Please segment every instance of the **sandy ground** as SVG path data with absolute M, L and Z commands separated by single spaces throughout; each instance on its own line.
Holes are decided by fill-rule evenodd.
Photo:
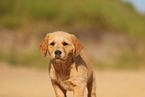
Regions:
M 28 68 L 20 67 L 14 67 L 1 63 L 0 66 L 0 97 L 55 97 L 55 95 L 52 86 L 50 82 L 49 76 L 47 70 L 40 70 Z M 145 97 L 145 71 L 96 71 L 97 93 L 97 97 Z M 68 97 L 72 97 L 72 93 L 70 91 L 68 94 Z

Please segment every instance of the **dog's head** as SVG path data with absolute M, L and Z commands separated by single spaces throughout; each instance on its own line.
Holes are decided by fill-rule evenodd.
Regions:
M 77 39 L 75 35 L 71 34 L 61 31 L 57 31 L 57 32 L 50 33 L 46 35 L 46 36 L 40 44 L 40 50 L 43 55 L 44 55 L 44 58 L 47 54 L 47 50 L 51 58 L 52 59 L 56 61 L 60 61 L 65 60 L 69 57 L 73 57 L 74 58 L 79 55 L 80 51 L 81 51 L 83 46 L 82 45 L 78 39 Z

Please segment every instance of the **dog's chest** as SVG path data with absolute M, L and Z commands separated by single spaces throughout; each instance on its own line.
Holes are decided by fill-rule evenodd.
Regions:
M 87 78 L 87 74 L 86 70 L 87 71 L 85 67 L 84 66 L 80 66 L 76 69 L 75 65 L 72 65 L 72 67 L 70 71 L 71 72 L 63 72 L 59 71 L 61 72 L 56 72 L 56 71 L 53 67 L 52 65 L 52 68 L 50 70 L 50 77 L 52 81 L 57 82 L 60 86 L 66 90 L 72 91 L 73 90 L 75 86 L 79 86 L 81 83 L 86 82 Z
M 54 70 L 54 68 L 51 68 L 50 72 L 50 76 L 51 80 L 55 81 L 56 82 L 63 88 L 66 90 L 72 91 L 74 86 L 70 78 L 70 76 L 69 72 L 62 72 L 60 71 L 59 73 Z

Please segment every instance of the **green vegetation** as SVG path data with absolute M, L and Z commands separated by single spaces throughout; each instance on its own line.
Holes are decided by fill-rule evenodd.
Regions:
M 138 40 L 144 43 L 145 41 L 145 16 L 141 15 L 135 11 L 134 7 L 129 3 L 122 2 L 119 0 L 62 0 L 7 0 L 0 0 L 0 28 L 8 29 L 14 33 L 18 31 L 25 37 L 30 36 L 35 36 L 38 41 L 39 41 L 42 35 L 44 38 L 44 34 L 50 29 L 57 30 L 62 30 L 71 32 L 73 31 L 80 32 L 82 34 L 85 30 L 89 31 L 95 36 L 97 32 L 101 32 L 105 33 L 108 32 L 112 32 L 116 34 L 121 34 L 127 36 L 132 39 Z M 6 53 L 3 52 L 3 50 L 0 50 L 0 61 L 5 61 L 11 64 L 15 65 L 34 66 L 43 68 L 43 67 L 47 66 L 48 60 L 47 62 L 48 57 L 44 59 L 39 50 L 34 48 L 34 49 L 27 52 L 14 52 L 13 49 Z M 134 52 L 136 53 L 121 52 L 116 59 L 115 63 L 108 63 L 108 64 L 100 62 L 93 62 L 101 65 L 96 65 L 97 67 L 102 68 L 106 67 L 117 68 L 137 68 L 144 67 L 145 60 L 144 62 L 145 55 L 143 50 L 142 53 Z M 32 28 L 33 24 L 36 29 Z
M 40 21 L 45 21 L 51 25 L 55 24 L 56 25 L 63 25 L 64 27 L 76 25 L 80 26 L 80 27 L 85 25 L 89 27 L 93 25 L 93 29 L 102 30 L 112 31 L 119 32 L 123 32 L 134 37 L 140 38 L 144 39 L 145 33 L 145 26 L 144 28 L 145 22 L 145 17 L 142 16 L 138 14 L 130 3 L 126 3 L 122 2 L 119 0 L 84 0 L 83 2 L 80 0 L 65 0 L 63 1 L 57 0 L 9 0 L 1 0 L 0 3 L 0 25 L 5 27 L 8 28 L 17 28 Z
M 145 69 L 145 64 L 144 66 L 145 61 L 145 59 L 144 61 L 145 56 L 141 54 L 139 54 L 139 52 L 134 53 L 130 53 L 125 51 L 121 52 L 120 53 L 118 56 L 119 57 L 114 58 L 114 61 L 109 63 L 103 62 L 93 61 L 95 65 L 96 68 L 101 69 L 130 69 L 134 70 L 139 69 Z
M 2 52 L 0 52 L 0 60 L 3 61 L 7 62 L 7 63 L 12 65 L 15 66 L 20 66 L 18 65 L 23 66 L 32 67 L 36 67 L 41 69 L 42 68 L 47 68 L 48 66 L 49 59 L 48 55 L 46 58 L 43 58 L 43 56 L 40 52 L 39 49 L 36 49 L 36 50 L 25 52 L 15 52 L 11 51 L 6 53 Z

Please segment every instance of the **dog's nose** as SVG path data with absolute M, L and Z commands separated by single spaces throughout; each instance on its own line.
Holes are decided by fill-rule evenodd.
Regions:
M 55 53 L 55 55 L 61 55 L 62 52 L 60 50 L 56 50 Z

